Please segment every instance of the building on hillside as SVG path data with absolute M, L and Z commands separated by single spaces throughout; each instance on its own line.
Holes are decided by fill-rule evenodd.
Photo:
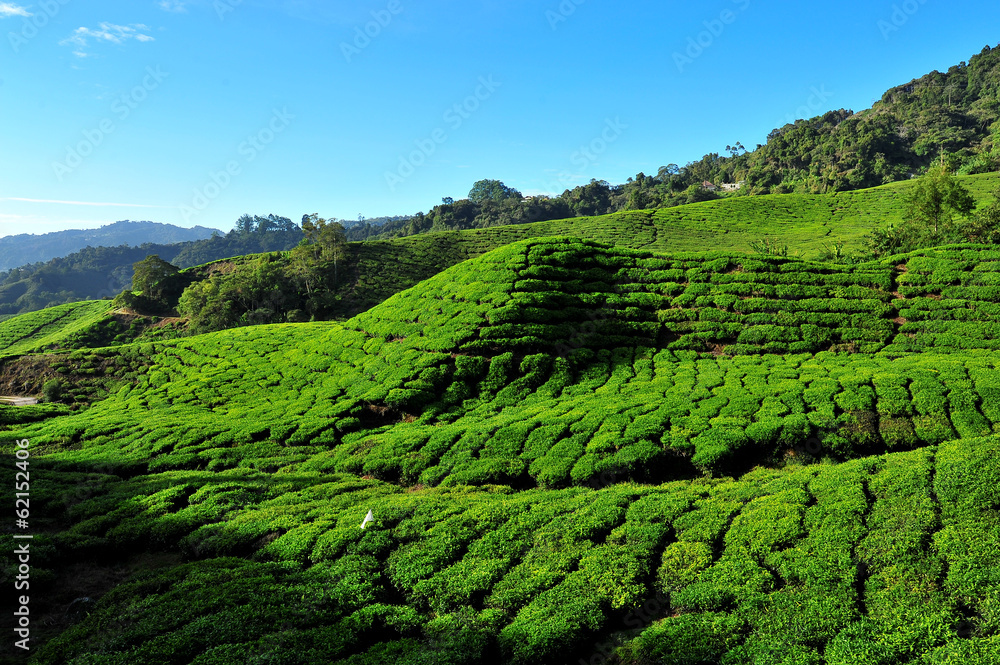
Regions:
M 720 188 L 724 191 L 728 192 L 737 191 L 741 189 L 745 181 L 740 181 L 736 183 L 725 183 L 721 184 Z
M 702 189 L 707 190 L 705 191 L 715 192 L 719 189 L 716 185 L 711 182 L 706 180 L 702 184 Z

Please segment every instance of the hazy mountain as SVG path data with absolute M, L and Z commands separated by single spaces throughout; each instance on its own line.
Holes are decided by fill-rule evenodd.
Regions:
M 86 247 L 115 247 L 123 245 L 138 246 L 149 243 L 156 244 L 171 244 L 208 238 L 220 230 L 204 227 L 184 228 L 172 225 L 146 221 L 120 221 L 95 229 L 69 230 L 37 235 L 33 234 L 19 234 L 0 238 L 0 271 L 69 255 Z

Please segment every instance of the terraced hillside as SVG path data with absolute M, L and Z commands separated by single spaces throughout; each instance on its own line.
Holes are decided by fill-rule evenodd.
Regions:
M 409 288 L 451 266 L 510 243 L 533 238 L 570 235 L 627 248 L 672 253 L 713 248 L 721 251 L 750 253 L 752 244 L 767 238 L 787 247 L 793 255 L 814 260 L 841 241 L 846 252 L 862 250 L 864 236 L 877 226 L 901 222 L 902 197 L 913 185 L 905 182 L 864 190 L 825 195 L 776 195 L 736 197 L 658 210 L 638 210 L 608 215 L 483 229 L 424 234 L 406 238 L 350 244 L 345 270 L 349 277 L 338 291 L 346 318 L 366 310 L 398 292 Z M 1000 175 L 993 173 L 957 178 L 982 206 L 993 201 L 992 193 L 1000 183 Z
M 569 238 L 520 241 L 449 269 L 346 322 L 260 326 L 119 349 L 117 355 L 148 359 L 150 368 L 86 411 L 8 425 L 7 435 L 32 441 L 37 560 L 53 626 L 32 663 L 578 663 L 910 663 L 990 662 L 1000 657 L 997 521 L 1000 331 L 996 299 L 1000 250 L 954 245 L 853 267 L 719 253 L 662 255 Z M 69 602 L 101 596 L 86 612 L 66 613 Z
M 110 301 L 86 301 L 62 305 L 0 321 L 0 395 L 39 395 L 44 382 L 65 375 L 66 383 L 92 382 L 88 377 L 103 373 L 109 364 L 124 366 L 119 355 L 112 352 L 92 356 L 84 350 L 99 347 L 119 347 L 141 340 L 154 340 L 178 336 L 178 321 L 115 311 Z M 75 350 L 81 351 L 71 360 L 67 359 L 66 354 Z M 74 392 L 80 396 L 91 393 L 92 385 L 87 390 Z M 138 367 L 144 361 L 131 359 L 128 362 Z
M 0 322 L 0 358 L 17 356 L 55 348 L 63 344 L 72 344 L 82 334 L 93 331 L 96 326 L 109 324 L 113 319 L 108 301 L 85 301 L 55 307 L 16 317 Z

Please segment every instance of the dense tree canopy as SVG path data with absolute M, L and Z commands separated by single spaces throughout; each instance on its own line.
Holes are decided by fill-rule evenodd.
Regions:
M 481 204 L 487 202 L 493 202 L 498 203 L 510 199 L 520 200 L 522 197 L 521 193 L 517 190 L 507 186 L 502 181 L 485 179 L 475 183 L 469 193 L 468 199 L 474 203 Z

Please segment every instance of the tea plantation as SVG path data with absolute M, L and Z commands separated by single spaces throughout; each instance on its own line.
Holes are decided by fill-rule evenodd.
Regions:
M 109 318 L 109 303 L 102 301 L 87 301 L 58 306 L 16 317 L 0 322 L 0 357 L 12 357 L 45 350 L 56 346 L 93 327 L 106 322 Z
M 843 265 L 724 252 L 664 254 L 566 237 L 523 239 L 453 266 L 346 322 L 258 326 L 65 356 L 68 365 L 111 356 L 109 396 L 85 409 L 0 407 L 5 438 L 32 441 L 32 589 L 46 613 L 29 662 L 50 664 L 443 663 L 935 664 L 1000 662 L 1000 304 L 1000 249 L 969 245 L 941 247 L 865 264 Z M 45 310 L 36 321 L 8 320 L 11 356 L 44 348 L 36 330 L 70 311 Z M 82 595 L 94 599 L 72 613 L 67 606 Z M 8 552 L 15 547 L 10 527 L 0 537 Z
M 731 252 L 750 253 L 752 245 L 766 238 L 788 248 L 791 254 L 814 260 L 841 242 L 846 253 L 862 251 L 864 236 L 875 227 L 902 222 L 903 197 L 914 184 L 902 182 L 864 190 L 818 195 L 796 194 L 734 197 L 658 210 L 636 210 L 600 216 L 459 231 L 436 232 L 392 240 L 351 243 L 345 257 L 344 274 L 348 276 L 337 289 L 345 318 L 363 311 L 453 265 L 516 241 L 555 236 L 581 237 L 629 248 L 671 253 L 711 248 Z M 997 172 L 956 178 L 971 193 L 981 208 L 991 203 L 1000 179 Z

